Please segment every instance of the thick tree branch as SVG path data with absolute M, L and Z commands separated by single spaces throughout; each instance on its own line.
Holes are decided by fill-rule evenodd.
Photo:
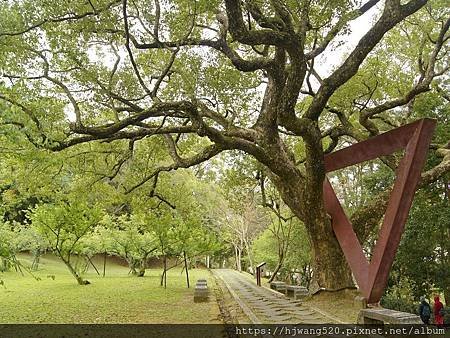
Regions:
M 242 11 L 241 5 L 239 0 L 225 0 L 225 5 L 229 22 L 229 32 L 234 39 L 244 44 L 251 45 L 274 45 L 284 47 L 291 45 L 294 41 L 292 35 L 288 33 L 271 29 L 253 30 L 249 30 L 245 24 Z

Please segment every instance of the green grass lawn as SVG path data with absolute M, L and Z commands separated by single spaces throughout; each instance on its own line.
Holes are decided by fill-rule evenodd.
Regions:
M 193 303 L 193 286 L 198 278 L 206 278 L 210 287 L 215 287 L 214 278 L 207 269 L 190 269 L 191 288 L 187 290 L 185 273 L 181 274 L 181 269 L 173 269 L 169 271 L 167 279 L 167 290 L 160 286 L 161 269 L 148 269 L 144 278 L 136 277 L 128 275 L 128 268 L 108 262 L 105 278 L 98 276 L 92 268 L 83 276 L 93 284 L 84 286 L 79 286 L 66 268 L 56 257 L 48 256 L 41 259 L 41 265 L 35 275 L 42 279 L 38 281 L 27 273 L 23 276 L 15 271 L 0 273 L 0 277 L 4 282 L 6 288 L 0 287 L 0 323 L 220 323 L 218 308 L 213 289 L 208 303 Z M 20 255 L 20 259 L 25 264 L 29 263 L 28 256 Z M 54 274 L 55 279 L 47 277 Z

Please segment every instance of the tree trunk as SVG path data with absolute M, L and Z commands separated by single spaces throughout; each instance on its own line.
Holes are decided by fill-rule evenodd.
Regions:
M 137 274 L 138 277 L 143 277 L 145 275 L 146 269 L 146 262 L 147 258 L 146 257 L 141 260 L 140 265 L 139 272 Z
M 3 272 L 8 271 L 10 267 L 10 264 L 9 260 L 3 257 L 1 257 L 1 264 L 0 271 Z
M 163 264 L 164 268 L 163 273 L 161 277 L 160 285 L 162 286 L 163 286 L 163 284 L 165 289 L 167 285 L 167 257 L 168 256 L 164 255 Z
M 134 259 L 129 259 L 131 260 L 127 260 L 130 270 L 130 272 L 128 273 L 130 273 L 134 276 L 136 276 L 138 273 L 136 269 L 136 263 Z
M 160 279 L 160 286 L 163 286 L 164 284 L 164 278 L 166 271 L 164 268 Z
M 236 269 L 240 272 L 242 272 L 241 256 L 242 252 L 240 248 L 237 246 L 235 246 L 235 251 Z
M 81 285 L 85 285 L 90 284 L 90 282 L 86 280 L 83 280 L 83 279 L 77 272 L 70 262 L 70 258 L 69 258 L 66 260 L 60 253 L 59 256 L 61 260 L 62 260 L 73 276 L 77 281 L 78 284 Z
M 248 257 L 251 270 L 251 273 L 254 274 L 255 274 L 255 270 L 254 266 L 251 252 L 250 247 L 247 241 L 245 241 L 245 244 Z
M 309 264 L 306 264 L 302 269 L 303 273 L 302 278 L 303 285 L 308 289 L 310 288 L 311 277 L 311 269 Z M 301 282 L 300 284 L 302 285 Z
M 105 277 L 106 269 L 106 262 L 107 254 L 105 251 L 104 255 L 103 266 L 103 277 Z
M 33 256 L 33 261 L 31 266 L 31 270 L 33 271 L 37 271 L 38 269 L 39 264 L 40 260 L 40 256 L 41 254 L 40 250 L 35 250 Z
M 183 251 L 184 259 L 184 264 L 186 273 L 186 277 L 187 287 L 190 288 L 189 274 L 187 260 L 186 253 L 187 252 Z
M 332 229 L 331 222 L 324 208 L 322 192 L 316 193 L 313 199 L 310 195 L 315 192 L 305 191 L 304 187 L 299 182 L 291 181 L 286 182 L 274 179 L 273 181 L 277 187 L 284 201 L 290 208 L 298 218 L 304 222 L 311 243 L 312 255 L 312 262 L 313 276 L 311 281 L 310 290 L 313 293 L 323 289 L 331 291 L 354 287 L 352 275 L 343 253 Z M 312 198 L 315 202 L 313 203 L 309 202 Z
M 234 248 L 235 254 L 235 264 L 236 270 L 241 271 L 240 268 L 240 264 L 238 254 L 238 248 L 235 244 Z
M 97 274 L 97 275 L 101 275 L 100 274 L 97 268 L 92 261 L 90 257 L 86 256 L 89 262 L 93 267 L 95 270 Z
M 167 257 L 165 254 L 164 259 L 164 271 L 165 269 L 164 276 L 164 287 L 166 290 L 167 284 Z
M 278 272 L 281 268 L 284 261 L 284 253 L 279 253 L 279 259 L 276 267 L 268 282 L 270 283 L 271 282 L 276 278 Z
M 346 261 L 345 257 L 335 236 L 329 220 L 318 220 L 317 224 L 307 226 L 308 232 L 312 243 L 312 255 L 313 277 L 311 284 L 311 291 L 314 292 L 323 288 L 327 290 L 334 291 L 345 288 L 354 287 L 351 271 Z

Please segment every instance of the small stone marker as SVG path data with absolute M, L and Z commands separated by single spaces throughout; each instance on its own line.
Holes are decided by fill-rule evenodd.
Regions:
M 209 293 L 209 292 L 206 279 L 199 279 L 196 284 L 195 286 L 194 293 L 194 301 L 195 303 L 200 302 L 204 302 L 208 301 Z
M 270 288 L 277 291 L 284 293 L 286 293 L 286 283 L 284 282 L 278 281 L 274 281 L 270 283 Z
M 303 286 L 291 285 L 286 285 L 286 295 L 289 296 L 294 296 L 292 297 L 296 300 L 300 298 L 303 298 L 309 295 L 309 292 L 307 288 Z

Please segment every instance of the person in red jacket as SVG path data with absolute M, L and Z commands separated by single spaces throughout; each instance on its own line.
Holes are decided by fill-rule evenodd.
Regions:
M 440 299 L 439 296 L 435 296 L 434 301 L 434 323 L 437 325 L 443 325 L 443 320 L 444 318 L 441 310 L 443 309 L 443 305 L 441 301 L 440 303 Z

